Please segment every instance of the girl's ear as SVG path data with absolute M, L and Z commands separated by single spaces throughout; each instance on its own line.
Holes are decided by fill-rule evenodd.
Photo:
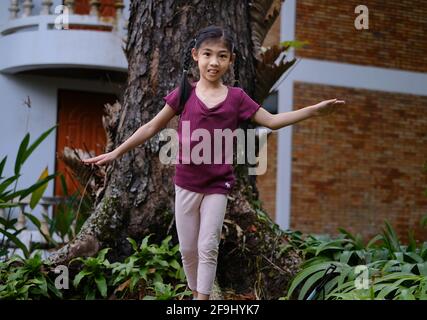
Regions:
M 194 48 L 192 48 L 191 51 L 192 56 L 194 61 L 198 61 L 197 52 L 198 51 Z

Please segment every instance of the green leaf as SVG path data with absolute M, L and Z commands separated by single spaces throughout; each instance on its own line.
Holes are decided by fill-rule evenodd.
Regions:
M 138 251 L 138 246 L 135 240 L 129 237 L 126 238 L 131 245 L 134 251 Z
M 163 267 L 168 267 L 169 265 L 169 263 L 167 261 L 163 260 L 159 260 L 158 263 Z
M 140 280 L 141 279 L 137 276 L 139 275 L 135 275 L 133 276 L 132 276 L 130 284 L 130 288 L 131 292 L 133 292 L 135 287 Z
M 34 209 L 43 195 L 48 185 L 47 181 L 46 183 L 42 185 L 38 188 L 34 190 L 31 196 L 30 204 L 29 204 L 31 209 Z M 48 168 L 46 167 L 43 171 L 39 177 L 37 181 L 41 181 L 47 177 L 48 177 Z
M 172 236 L 168 235 L 161 243 L 162 248 L 163 246 L 167 248 L 169 247 L 169 243 L 172 238 Z
M 181 266 L 177 260 L 173 260 L 169 262 L 170 266 L 177 270 L 178 270 L 182 267 Z
M 95 294 L 96 296 L 95 290 L 91 289 L 89 289 L 85 297 L 86 300 L 94 300 L 95 298 Z
M 410 257 L 414 262 L 418 263 L 422 263 L 424 262 L 423 258 L 414 252 L 408 252 L 404 253 L 404 255 Z
M 377 235 L 371 239 L 368 243 L 366 247 L 366 249 L 368 249 L 372 247 L 373 245 L 374 244 L 383 238 L 382 237 L 381 235 Z
M 40 288 L 41 292 L 44 296 L 48 296 L 48 291 L 46 278 L 45 278 L 41 275 L 36 278 L 33 279 L 32 282 Z M 29 282 L 31 283 L 31 281 Z
M 416 251 L 416 247 L 417 247 L 415 238 L 414 237 L 414 232 L 413 230 L 409 230 L 408 233 L 408 237 L 409 241 L 408 242 L 408 246 L 407 251 L 414 252 Z
M 101 274 L 99 274 L 95 279 L 95 281 L 97 285 L 98 289 L 101 294 L 101 296 L 105 298 L 107 295 L 107 285 L 105 277 Z
M 46 184 L 51 180 L 55 178 L 58 174 L 59 173 L 55 173 L 51 175 L 50 175 L 43 179 L 35 183 L 35 184 L 24 190 L 22 190 L 22 192 L 20 196 L 20 200 L 24 198 L 29 194 L 36 190 L 41 186 L 42 186 Z
M 102 249 L 99 253 L 98 252 L 97 259 L 102 261 L 106 259 L 105 258 L 106 253 L 112 248 L 106 248 Z
M 354 237 L 350 232 L 343 228 L 338 228 L 338 231 L 343 234 L 347 236 L 350 239 L 354 241 L 356 241 L 355 235 Z
M 86 276 L 91 274 L 93 272 L 86 270 L 82 270 L 76 275 L 73 281 L 73 284 L 76 289 L 79 285 L 82 279 Z
M 326 269 L 330 264 L 330 262 L 325 262 L 327 263 L 323 263 L 311 266 L 307 268 L 300 271 L 295 277 L 292 282 L 288 292 L 288 297 L 290 297 L 295 289 L 300 285 L 309 277 L 313 274 L 317 273 L 318 272 L 324 272 Z
M 15 175 L 18 175 L 22 166 L 25 161 L 25 155 L 26 151 L 29 141 L 30 137 L 29 133 L 27 133 L 22 141 L 18 150 L 17 156 L 15 162 L 15 167 L 14 169 Z
M 347 243 L 350 241 L 347 239 L 337 239 L 339 240 L 335 240 L 321 244 L 317 249 L 315 254 L 316 256 L 320 254 L 322 251 L 329 250 L 343 250 L 344 248 L 343 246 L 339 246 L 343 243 Z
M 31 145 L 30 146 L 25 152 L 22 159 L 22 162 L 26 162 L 25 161 L 40 144 L 58 125 L 55 125 L 40 135 L 38 139 Z M 29 135 L 28 136 L 29 138 Z
M 419 255 L 425 260 L 427 260 L 427 242 L 423 242 L 422 246 L 421 246 Z
M 345 282 L 347 279 L 348 281 L 347 277 L 353 272 L 354 272 L 353 268 L 348 266 L 344 266 L 341 271 L 338 277 L 337 277 L 333 279 L 337 279 L 337 284 L 338 286 L 342 286 Z
M 415 300 L 415 298 L 413 294 L 408 290 L 410 289 L 405 288 L 400 290 L 400 294 L 398 296 L 399 299 L 402 300 Z
M 394 255 L 398 261 L 404 262 L 404 257 L 403 252 L 393 252 Z
M 65 179 L 64 175 L 61 172 L 60 177 L 61 185 L 63 194 L 66 196 L 68 196 L 68 190 Z
M 41 226 L 41 223 L 37 217 L 36 217 L 30 213 L 24 213 L 26 212 L 22 213 L 28 218 L 29 218 L 29 219 L 40 231 Z
M 8 220 L 4 218 L 0 217 L 0 225 L 1 223 L 3 225 L 3 229 L 6 230 L 10 229 L 14 229 L 14 225 L 17 223 L 18 219 L 15 218 L 13 219 Z M 1 205 L 0 207 L 1 209 Z
M 147 248 L 148 241 L 152 234 L 149 234 L 149 235 L 145 237 L 141 243 L 140 248 L 141 250 Z
M 310 43 L 310 42 L 306 40 L 304 41 L 299 41 L 295 40 L 293 41 L 284 41 L 280 42 L 280 45 L 283 46 L 287 47 L 287 46 L 296 48 L 300 48 L 305 46 Z
M 386 228 L 384 232 L 384 235 L 387 239 L 390 246 L 390 250 L 394 252 L 396 252 L 401 251 L 400 246 L 399 240 L 396 233 L 389 222 L 387 221 L 385 221 Z
M 2 176 L 4 168 L 7 158 L 7 156 L 5 156 L 0 163 L 0 181 L 3 177 Z
M 299 294 L 298 299 L 300 300 L 304 300 L 304 299 L 307 295 L 307 294 L 310 289 L 314 289 L 313 285 L 320 279 L 323 277 L 324 273 L 322 272 L 317 272 L 309 277 L 305 282 Z
M 6 198 L 7 193 L 4 193 L 4 190 L 8 187 L 15 181 L 20 177 L 20 175 L 16 175 L 7 179 L 0 184 L 0 196 L 4 202 L 11 198 Z
M 339 257 L 339 262 L 344 264 L 348 264 L 349 261 L 353 253 L 353 251 L 350 251 L 346 250 L 342 252 Z
M 16 246 L 22 250 L 25 257 L 28 258 L 29 258 L 30 255 L 28 250 L 24 243 L 19 240 L 16 236 L 0 228 L 0 233 L 2 233 L 12 241 Z
M 55 287 L 52 283 L 48 282 L 48 284 L 47 282 L 48 288 L 57 298 L 62 299 L 63 299 L 63 297 L 62 292 Z
M 56 173 L 49 176 L 45 179 L 36 183 L 28 188 L 26 189 L 20 190 L 8 195 L 7 198 L 8 199 L 12 199 L 18 196 L 20 196 L 19 200 L 20 199 L 21 200 L 45 183 L 54 178 L 58 173 Z
M 384 299 L 394 291 L 396 291 L 399 287 L 402 282 L 406 280 L 407 279 L 401 279 L 392 283 L 388 283 L 383 285 L 382 288 L 377 295 L 377 298 L 380 299 Z
M 417 263 L 417 267 L 420 275 L 425 276 L 423 277 L 427 277 L 427 262 L 422 262 L 424 263 Z

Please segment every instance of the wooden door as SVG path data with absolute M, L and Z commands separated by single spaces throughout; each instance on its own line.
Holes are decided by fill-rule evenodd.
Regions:
M 67 188 L 70 195 L 77 191 L 79 184 L 62 160 L 58 157 L 62 152 L 65 146 L 92 151 L 97 155 L 104 152 L 106 140 L 105 132 L 102 125 L 102 116 L 104 113 L 104 105 L 107 103 L 113 104 L 118 98 L 113 94 L 98 93 L 66 90 L 58 90 L 58 121 L 56 149 L 56 172 L 62 172 L 65 176 Z M 59 176 L 55 180 L 54 194 L 62 197 L 63 193 Z

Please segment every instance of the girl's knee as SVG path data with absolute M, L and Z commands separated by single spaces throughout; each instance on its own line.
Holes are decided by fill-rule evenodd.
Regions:
M 197 247 L 181 247 L 180 250 L 179 250 L 183 259 L 196 257 L 197 259 L 198 255 L 198 251 Z
M 199 247 L 198 252 L 199 259 L 201 262 L 205 262 L 216 263 L 218 254 L 218 245 L 216 244 L 212 244 L 214 245 L 209 245 L 203 246 L 203 245 Z

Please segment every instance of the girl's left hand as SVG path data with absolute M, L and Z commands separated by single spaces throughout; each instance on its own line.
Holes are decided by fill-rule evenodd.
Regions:
M 319 103 L 315 105 L 315 110 L 314 115 L 317 116 L 321 116 L 328 115 L 334 112 L 335 112 L 339 105 L 345 104 L 345 100 L 332 99 L 330 100 L 326 100 Z

